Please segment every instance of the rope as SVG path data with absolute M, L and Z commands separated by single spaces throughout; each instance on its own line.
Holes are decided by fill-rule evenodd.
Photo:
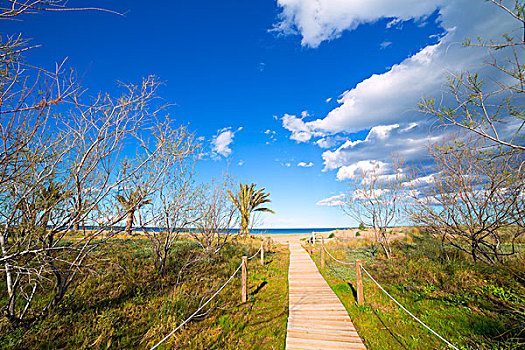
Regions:
M 264 241 L 261 244 L 261 245 L 258 251 L 252 256 L 247 259 L 248 260 L 250 260 L 257 256 L 263 247 Z
M 460 350 L 452 344 L 424 323 L 418 318 L 415 316 L 402 305 L 385 290 L 370 274 L 361 264 L 361 267 L 365 273 L 369 276 L 376 285 L 389 297 L 402 309 L 407 313 L 415 320 L 418 322 L 428 330 L 435 335 L 449 346 L 456 350 Z
M 155 349 L 170 337 L 178 330 L 184 325 L 188 322 L 213 299 L 218 295 L 233 278 L 241 268 L 243 264 L 241 263 L 235 271 L 225 283 L 215 292 L 213 296 L 212 296 L 201 306 L 182 323 L 170 333 L 159 342 L 150 349 L 150 350 L 154 350 Z
M 323 244 L 323 248 L 330 257 L 336 261 L 344 265 L 355 265 L 355 263 L 350 263 L 341 261 L 337 259 L 328 251 L 324 245 Z

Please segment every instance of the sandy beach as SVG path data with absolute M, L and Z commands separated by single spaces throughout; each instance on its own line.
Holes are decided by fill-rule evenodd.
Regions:
M 374 229 L 361 230 L 356 228 L 354 229 L 339 229 L 331 231 L 315 233 L 317 238 L 323 237 L 326 239 L 333 233 L 336 238 L 343 240 L 350 240 L 375 239 Z M 285 243 L 289 241 L 298 240 L 309 237 L 311 233 L 297 233 L 295 234 L 255 234 L 254 237 L 260 237 L 271 238 L 274 242 Z M 389 228 L 388 232 L 389 232 L 391 239 L 400 239 L 406 236 L 406 233 L 413 229 L 412 227 L 399 226 L 401 227 L 397 227 Z

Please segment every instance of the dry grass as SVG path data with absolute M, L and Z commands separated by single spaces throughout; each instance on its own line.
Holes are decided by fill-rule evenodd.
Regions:
M 224 247 L 217 256 L 204 256 L 196 244 L 189 240 L 182 240 L 175 246 L 170 258 L 166 275 L 161 277 L 155 273 L 148 241 L 139 236 L 125 239 L 113 239 L 103 253 L 107 260 L 96 268 L 97 273 L 89 276 L 74 292 L 67 295 L 61 308 L 48 318 L 28 327 L 10 325 L 3 318 L 0 322 L 0 348 L 19 349 L 33 348 L 40 349 L 66 348 L 73 349 L 110 349 L 149 348 L 171 331 L 199 307 L 229 277 L 239 264 L 243 255 L 252 255 L 260 247 L 260 240 L 250 239 L 238 239 Z M 204 309 L 202 313 L 168 340 L 163 348 L 218 349 L 258 348 L 263 349 L 281 348 L 285 343 L 287 311 L 287 282 L 288 250 L 281 246 L 275 246 L 266 255 L 266 264 L 261 266 L 258 259 L 249 261 L 248 302 L 244 304 L 240 303 L 240 279 L 239 275 Z M 0 299 L 5 302 L 5 291 L 0 291 Z

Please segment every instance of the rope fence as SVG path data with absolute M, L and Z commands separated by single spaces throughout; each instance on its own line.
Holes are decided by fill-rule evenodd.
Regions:
M 346 265 L 356 265 L 357 269 L 357 279 L 358 299 L 358 303 L 361 304 L 363 303 L 363 284 L 361 274 L 362 269 L 370 279 L 396 304 L 404 311 L 416 321 L 450 347 L 455 350 L 460 350 L 446 339 L 438 333 L 432 329 L 407 309 L 398 301 L 381 286 L 377 281 L 366 269 L 359 260 L 354 263 L 349 263 L 341 261 L 335 258 L 326 248 L 324 244 L 324 239 L 322 239 L 322 251 L 321 264 L 324 269 L 324 252 L 326 252 L 332 259 L 341 264 Z
M 344 262 L 337 259 L 328 251 L 324 245 L 323 243 L 323 248 L 330 257 L 337 262 L 344 265 L 355 265 L 355 262 Z
M 365 267 L 361 265 L 361 269 L 365 272 L 378 287 L 391 299 L 403 310 L 408 314 L 415 320 L 440 339 L 447 344 L 447 345 L 456 350 L 460 350 L 452 344 L 447 340 L 439 334 L 433 330 L 422 321 L 414 315 L 408 310 L 400 303 L 385 290 L 372 276 L 365 268 Z
M 264 241 L 261 244 L 261 245 L 259 249 L 255 254 L 248 258 L 246 259 L 251 260 L 257 256 L 261 251 L 263 249 Z
M 242 257 L 242 261 L 233 273 L 223 285 L 203 304 L 185 320 L 178 326 L 161 340 L 153 346 L 150 350 L 154 350 L 162 344 L 174 334 L 182 327 L 191 320 L 205 307 L 222 291 L 242 268 L 241 295 L 241 299 L 243 303 L 246 302 L 247 296 L 246 297 L 247 289 L 247 261 L 253 259 L 260 253 L 261 259 L 261 264 L 264 265 L 264 241 L 263 241 L 258 251 L 252 256 L 248 258 L 245 256 Z

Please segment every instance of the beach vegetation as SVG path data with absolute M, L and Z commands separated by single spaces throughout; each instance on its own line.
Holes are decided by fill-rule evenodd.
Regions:
M 392 242 L 394 254 L 390 260 L 369 250 L 374 243 L 374 239 L 348 240 L 339 239 L 326 244 L 326 248 L 338 259 L 347 262 L 361 261 L 363 265 L 382 287 L 418 318 L 458 348 L 471 350 L 522 349 L 525 341 L 523 330 L 525 326 L 525 289 L 522 282 L 524 273 L 523 252 L 525 246 L 522 240 L 516 247 L 519 252 L 498 265 L 489 265 L 473 261 L 470 255 L 451 246 L 446 247 L 444 253 L 440 238 L 423 232 L 413 234 L 406 238 Z M 346 307 L 358 332 L 368 349 L 445 349 L 446 345 L 401 309 L 363 272 L 365 305 L 357 305 L 356 273 L 355 266 L 343 266 L 326 256 L 326 269 L 319 269 L 331 287 Z M 313 256 L 320 268 L 320 252 Z M 509 248 L 509 241 L 504 241 L 505 248 Z
M 274 211 L 265 207 L 260 207 L 264 204 L 272 201 L 268 198 L 270 193 L 264 193 L 265 189 L 263 188 L 256 190 L 256 184 L 253 183 L 249 185 L 240 183 L 239 190 L 235 195 L 230 191 L 228 191 L 230 199 L 237 209 L 240 217 L 240 234 L 248 234 L 249 232 L 252 213 L 257 212 L 265 212 L 274 213 Z
M 74 293 L 68 292 L 59 309 L 54 310 L 49 316 L 32 324 L 14 324 L 0 318 L 0 349 L 57 348 L 81 349 L 85 348 L 98 349 L 116 348 L 120 349 L 141 348 L 150 348 L 177 327 L 219 288 L 237 268 L 243 255 L 252 256 L 262 244 L 259 239 L 244 238 L 228 242 L 218 254 L 208 255 L 197 242 L 187 236 L 181 237 L 172 246 L 163 275 L 159 275 L 154 265 L 155 255 L 147 238 L 138 234 L 114 239 L 100 248 L 104 259 L 88 259 L 93 273 L 84 275 L 84 282 L 78 286 Z M 284 348 L 286 333 L 288 252 L 284 246 L 274 246 L 273 250 L 266 251 L 264 267 L 256 260 L 248 262 L 248 300 L 244 304 L 240 302 L 241 277 L 239 273 L 209 305 L 163 344 L 167 348 L 182 348 L 225 349 L 254 348 L 263 349 Z M 5 289 L 0 289 L 0 300 L 5 301 L 8 297 Z
M 363 226 L 371 228 L 374 233 L 375 241 L 382 249 L 386 257 L 390 258 L 392 254 L 392 250 L 390 244 L 390 237 L 388 233 L 388 228 L 398 220 L 400 214 L 404 189 L 403 182 L 405 175 L 403 171 L 403 161 L 396 155 L 392 156 L 394 175 L 387 175 L 382 167 L 374 165 L 369 169 L 360 171 L 353 175 L 349 183 L 349 187 L 347 201 L 341 206 L 344 212 Z

